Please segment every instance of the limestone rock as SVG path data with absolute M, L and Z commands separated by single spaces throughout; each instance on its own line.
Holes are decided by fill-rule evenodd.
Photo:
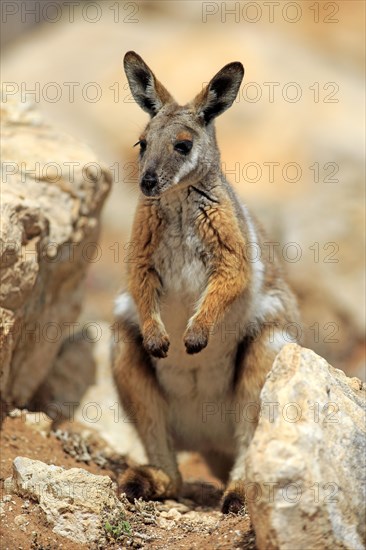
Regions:
M 94 475 L 82 469 L 74 468 L 68 470 L 24 457 L 16 457 L 13 462 L 12 490 L 20 495 L 37 501 L 46 515 L 47 520 L 53 527 L 53 531 L 58 534 L 80 543 L 92 543 L 103 537 L 103 516 L 107 511 L 116 510 L 123 512 L 122 504 L 118 499 L 111 479 L 107 476 Z
M 110 187 L 111 180 L 109 172 L 99 165 L 93 153 L 85 146 L 45 124 L 39 116 L 29 105 L 13 100 L 2 104 L 2 149 L 3 171 L 0 242 L 0 268 L 1 359 L 0 388 L 2 399 L 10 405 L 24 406 L 46 376 L 64 340 L 77 326 L 76 320 L 80 310 L 84 279 L 88 265 L 93 262 L 98 251 L 97 245 L 100 211 Z
M 366 541 L 365 512 L 366 490 L 366 430 L 365 426 L 366 392 L 365 385 L 356 378 L 350 379 L 341 371 L 333 368 L 312 351 L 290 343 L 278 355 L 261 393 L 262 414 L 246 458 L 247 478 L 247 502 L 257 537 L 258 549 L 344 548 L 363 549 Z

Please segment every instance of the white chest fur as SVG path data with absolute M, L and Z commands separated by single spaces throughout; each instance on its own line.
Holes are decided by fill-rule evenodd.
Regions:
M 198 237 L 194 224 L 194 215 L 197 211 L 197 207 L 192 206 L 188 201 L 184 201 L 179 195 L 173 195 L 164 213 L 166 221 L 161 240 L 157 249 L 154 254 L 154 263 L 163 280 L 165 294 L 175 294 L 180 293 L 198 297 L 207 281 L 207 271 L 204 263 L 206 252 L 202 243 Z

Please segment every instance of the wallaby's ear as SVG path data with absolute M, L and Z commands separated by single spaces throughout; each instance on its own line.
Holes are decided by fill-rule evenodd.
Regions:
M 193 105 L 197 113 L 203 120 L 207 124 L 215 117 L 221 114 L 231 106 L 236 97 L 244 75 L 244 66 L 239 62 L 233 62 L 223 67 L 212 79 L 206 87 L 197 95 L 193 101 Z
M 154 74 L 138 54 L 133 51 L 130 51 L 125 54 L 124 61 L 124 67 L 125 71 L 133 97 L 143 110 L 149 113 L 151 117 L 155 116 L 164 104 L 174 101 L 172 97 L 162 84 L 156 78 Z

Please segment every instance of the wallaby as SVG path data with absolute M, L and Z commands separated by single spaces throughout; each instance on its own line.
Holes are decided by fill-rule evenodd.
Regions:
M 179 494 L 181 479 L 176 460 L 176 451 L 183 450 L 201 452 L 214 474 L 227 483 L 222 502 L 222 512 L 238 512 L 245 502 L 245 455 L 257 423 L 259 411 L 259 394 L 276 355 L 289 340 L 286 324 L 298 322 L 296 300 L 284 280 L 277 260 L 264 257 L 264 235 L 257 223 L 238 199 L 220 168 L 220 155 L 215 136 L 214 119 L 231 106 L 237 95 L 244 73 L 241 62 L 229 63 L 220 70 L 192 102 L 180 107 L 138 54 L 130 50 L 124 57 L 124 67 L 132 94 L 139 106 L 152 117 L 139 139 L 140 195 L 132 230 L 133 256 L 128 269 L 128 289 L 116 299 L 116 330 L 113 352 L 113 371 L 122 404 L 129 411 L 146 450 L 149 465 L 128 468 L 122 477 L 121 490 L 130 498 L 158 499 L 175 497 Z

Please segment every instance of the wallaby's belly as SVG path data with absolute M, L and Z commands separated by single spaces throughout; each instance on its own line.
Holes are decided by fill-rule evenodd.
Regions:
M 243 317 L 239 303 L 232 306 L 224 320 L 213 330 L 207 347 L 196 355 L 187 354 L 183 341 L 183 337 L 188 321 L 194 310 L 194 305 L 197 298 L 194 293 L 182 292 L 180 296 L 172 294 L 167 295 L 161 305 L 162 319 L 170 339 L 170 346 L 167 358 L 156 360 L 156 373 L 158 381 L 169 404 L 169 424 L 178 448 L 188 450 L 215 450 L 230 453 L 235 453 L 234 444 L 235 415 L 230 413 L 234 408 L 232 386 L 236 353 L 241 331 L 241 321 Z

